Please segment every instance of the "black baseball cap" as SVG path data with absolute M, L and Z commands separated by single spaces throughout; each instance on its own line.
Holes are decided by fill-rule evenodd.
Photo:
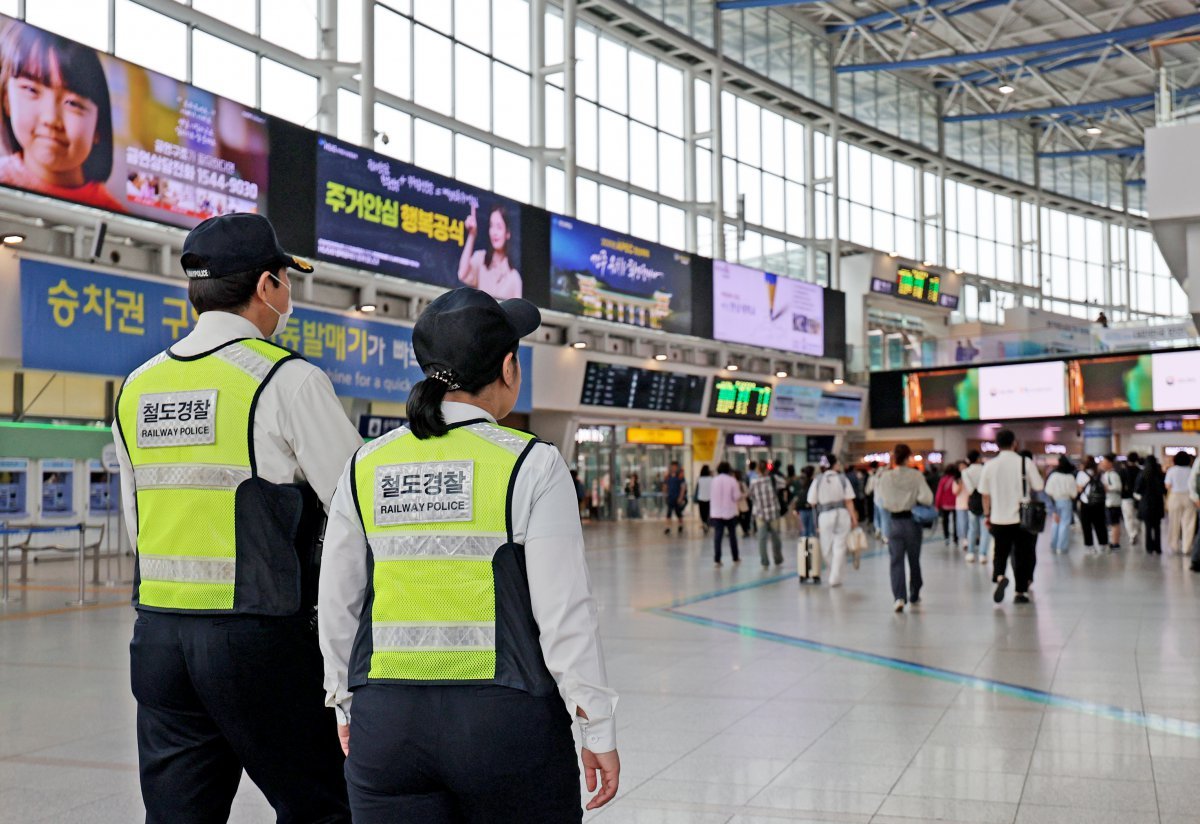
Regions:
M 464 286 L 446 293 L 435 299 L 420 316 L 413 331 L 413 346 L 417 361 L 426 375 L 436 374 L 452 386 L 468 386 L 483 378 L 521 338 L 535 331 L 541 324 L 540 310 L 529 301 L 522 299 L 510 299 L 500 302 L 485 292 Z
M 207 219 L 191 230 L 184 241 L 181 262 L 188 279 L 219 278 L 239 273 L 258 270 L 273 270 L 285 266 L 304 273 L 313 272 L 313 267 L 308 262 L 286 253 L 279 243 L 273 226 L 265 216 L 249 213 L 232 213 Z

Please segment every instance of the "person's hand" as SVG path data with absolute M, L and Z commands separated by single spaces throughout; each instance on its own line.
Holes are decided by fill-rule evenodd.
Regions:
M 477 210 L 473 204 L 470 214 L 466 219 L 464 223 L 465 230 L 468 236 L 475 237 L 477 233 L 477 218 L 476 214 Z
M 596 792 L 598 782 L 600 790 L 586 805 L 587 810 L 598 809 L 613 799 L 618 791 L 620 768 L 619 756 L 616 750 L 603 753 L 594 753 L 584 747 L 581 751 L 581 757 L 588 792 Z M 599 783 L 597 778 L 599 772 Z
M 344 755 L 349 756 L 350 727 L 348 724 L 338 724 L 337 727 L 339 742 Z

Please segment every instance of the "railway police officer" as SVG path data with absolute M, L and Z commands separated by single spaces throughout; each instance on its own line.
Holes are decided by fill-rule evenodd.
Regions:
M 320 656 L 313 624 L 321 523 L 341 468 L 361 443 L 323 371 L 264 338 L 282 332 L 292 311 L 287 268 L 310 273 L 312 266 L 283 252 L 269 221 L 255 214 L 232 214 L 203 221 L 185 239 L 182 258 L 192 304 L 199 315 L 192 333 L 132 372 L 118 400 L 114 434 L 122 466 L 123 506 L 137 558 L 134 598 L 137 615 L 131 647 L 132 688 L 138 703 L 137 724 L 141 785 L 149 824 L 226 822 L 243 768 L 275 809 L 279 822 L 347 822 L 349 815 L 333 712 L 322 706 Z
M 413 348 L 426 377 L 413 388 L 407 406 L 409 424 L 361 448 L 343 473 L 331 510 L 320 582 L 319 615 L 328 703 L 338 709 L 343 746 L 348 747 L 347 780 L 355 824 L 383 822 L 508 822 L 560 824 L 581 820 L 579 773 L 572 742 L 571 717 L 580 723 L 588 791 L 600 790 L 587 806 L 596 809 L 616 795 L 619 772 L 613 716 L 617 696 L 608 689 L 584 555 L 574 485 L 566 465 L 554 446 L 495 423 L 512 411 L 522 382 L 517 357 L 520 338 L 540 326 L 540 312 L 524 299 L 498 301 L 476 289 L 460 288 L 434 300 L 414 327 Z

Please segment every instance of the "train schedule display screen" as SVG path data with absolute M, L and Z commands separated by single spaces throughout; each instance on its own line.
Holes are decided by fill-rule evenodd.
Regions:
M 708 417 L 744 420 L 761 421 L 767 417 L 773 392 L 772 385 L 745 379 L 714 377 Z
M 705 380 L 700 376 L 596 362 L 587 362 L 581 400 L 584 405 L 695 414 L 701 413 Z

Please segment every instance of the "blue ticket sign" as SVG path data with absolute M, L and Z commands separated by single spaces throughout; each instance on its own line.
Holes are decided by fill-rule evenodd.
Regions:
M 22 363 L 26 368 L 121 377 L 192 331 L 197 315 L 188 303 L 186 287 L 162 281 L 108 274 L 56 263 L 26 259 L 21 261 Z M 323 369 L 339 395 L 372 400 L 404 402 L 412 386 L 423 377 L 412 350 L 411 328 L 366 319 L 358 315 L 298 307 L 284 332 L 273 339 Z M 532 410 L 532 350 L 522 346 L 519 355 L 523 381 L 515 412 Z

